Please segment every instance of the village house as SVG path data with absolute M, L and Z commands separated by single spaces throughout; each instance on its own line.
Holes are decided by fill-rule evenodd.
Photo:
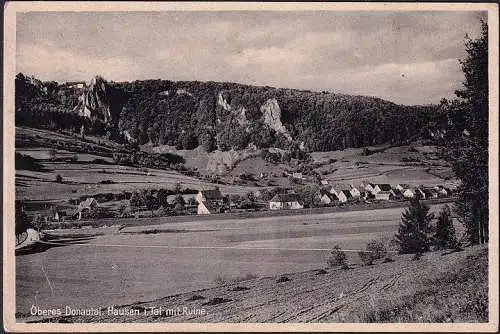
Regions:
M 66 211 L 56 210 L 54 214 L 53 219 L 55 221 L 64 221 L 65 217 L 67 216 Z
M 320 201 L 322 205 L 333 205 L 338 204 L 339 200 L 337 196 L 328 192 L 324 191 L 325 192 L 321 192 L 321 194 Z
M 389 192 L 392 188 L 390 184 L 376 184 L 372 191 L 371 192 L 375 195 L 380 192 Z
M 73 215 L 76 219 L 80 220 L 84 218 L 86 218 L 95 210 L 99 207 L 99 205 L 96 199 L 92 197 L 91 197 L 89 198 L 88 198 L 84 201 L 80 203 L 76 211 Z
M 351 200 L 352 199 L 352 195 L 351 195 L 350 191 L 346 190 L 341 190 L 337 195 L 338 198 L 341 203 L 345 203 Z
M 445 187 L 441 185 L 438 185 L 434 187 L 434 188 L 437 192 L 440 197 L 446 197 L 451 195 L 451 191 L 450 189 Z
M 397 188 L 393 188 L 395 189 L 391 189 L 390 194 L 389 200 L 402 200 L 404 197 L 402 191 Z
M 403 196 L 408 199 L 416 198 L 421 199 L 425 199 L 425 193 L 419 188 L 411 188 L 407 189 L 403 192 Z
M 397 189 L 401 192 L 403 193 L 405 190 L 412 188 L 411 187 L 409 184 L 397 184 L 395 188 L 396 189 Z
M 336 185 L 332 185 L 329 189 L 330 194 L 334 194 L 338 197 L 340 192 L 344 190 L 348 192 L 350 192 L 351 186 L 346 184 L 334 184 Z
M 197 209 L 197 214 L 207 214 L 220 213 L 225 211 L 226 207 L 223 196 L 217 188 L 213 190 L 200 190 L 195 198 L 198 204 Z
M 378 191 L 380 192 L 376 192 L 374 196 L 375 196 L 375 200 L 386 200 L 386 201 L 390 200 L 390 195 L 391 195 L 390 191 Z
M 269 202 L 269 209 L 271 210 L 294 209 L 300 209 L 304 206 L 300 203 L 299 198 L 297 194 L 276 194 Z
M 366 183 L 365 185 L 364 183 L 364 188 L 366 192 L 371 193 L 372 193 L 375 187 L 375 185 L 371 183 Z
M 432 188 L 422 188 L 420 189 L 423 194 L 423 199 L 427 199 L 438 198 L 438 192 L 436 191 Z
M 350 192 L 353 198 L 360 198 L 361 196 L 361 191 L 356 187 L 352 185 L 350 185 L 351 189 L 350 187 Z
M 292 172 L 292 177 L 298 179 L 303 179 L 303 174 L 299 172 L 294 172 L 293 174 Z
M 328 185 L 329 184 L 328 180 L 321 180 L 321 184 L 324 185 Z

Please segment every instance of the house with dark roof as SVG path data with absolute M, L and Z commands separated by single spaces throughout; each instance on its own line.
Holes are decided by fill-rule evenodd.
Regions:
M 341 190 L 337 195 L 338 198 L 341 203 L 345 203 L 353 199 L 353 198 L 349 190 Z
M 200 190 L 195 198 L 198 204 L 197 211 L 198 214 L 205 214 L 220 213 L 226 211 L 226 205 L 224 202 L 224 198 L 221 193 L 217 188 L 212 190 Z
M 390 184 L 376 184 L 372 191 L 373 194 L 375 195 L 380 192 L 389 192 L 392 188 Z
M 402 191 L 397 188 L 393 188 L 395 189 L 391 189 L 390 194 L 390 200 L 402 200 L 404 197 Z
M 303 206 L 300 202 L 299 198 L 297 194 L 276 194 L 269 202 L 269 209 L 271 210 L 294 209 L 299 209 L 303 208 Z
M 412 187 L 408 184 L 400 183 L 402 184 L 397 184 L 395 188 L 396 189 L 397 189 L 402 192 L 404 192 L 406 190 L 411 188 Z
M 374 189 L 375 185 L 376 184 L 370 183 L 363 183 L 362 186 L 364 186 L 365 192 L 372 193 Z
M 339 200 L 337 196 L 334 194 L 332 194 L 327 191 L 322 191 L 320 194 L 320 200 L 321 204 L 326 205 L 333 205 L 338 204 Z
M 76 210 L 72 214 L 73 217 L 79 220 L 87 217 L 95 210 L 99 207 L 99 205 L 96 199 L 92 197 L 88 197 L 85 201 L 81 202 Z

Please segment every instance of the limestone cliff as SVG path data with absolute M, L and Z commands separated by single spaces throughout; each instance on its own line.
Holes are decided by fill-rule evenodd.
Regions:
M 277 133 L 284 135 L 288 140 L 292 140 L 292 139 L 288 131 L 281 122 L 281 110 L 277 100 L 274 98 L 268 100 L 261 106 L 261 110 L 263 117 L 264 123 L 270 128 L 274 130 Z

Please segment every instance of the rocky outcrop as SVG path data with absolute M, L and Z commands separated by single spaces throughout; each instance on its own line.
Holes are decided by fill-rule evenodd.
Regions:
M 79 111 L 80 115 L 88 118 L 92 120 L 99 120 L 107 123 L 111 123 L 112 119 L 110 95 L 110 88 L 107 82 L 101 76 L 97 76 L 92 79 L 90 83 L 84 91 L 80 99 Z
M 265 124 L 272 129 L 277 133 L 284 135 L 287 139 L 291 141 L 292 139 L 288 131 L 281 122 L 281 110 L 277 100 L 274 98 L 267 100 L 261 107 L 262 116 Z
M 225 99 L 222 92 L 219 92 L 217 100 L 217 104 L 221 106 L 225 111 L 231 111 L 231 106 L 229 102 Z

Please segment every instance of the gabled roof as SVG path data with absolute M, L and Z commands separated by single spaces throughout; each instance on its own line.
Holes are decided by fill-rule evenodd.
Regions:
M 339 200 L 337 196 L 334 194 L 333 194 L 327 193 L 329 194 L 325 194 L 330 198 L 330 200 L 334 201 L 338 201 Z
M 390 191 L 392 188 L 390 184 L 378 184 L 375 186 L 378 186 L 381 190 L 382 191 Z
M 346 198 L 352 198 L 352 195 L 349 190 L 342 190 L 339 192 L 344 194 Z
M 395 188 L 393 190 L 392 188 L 390 192 L 395 196 L 399 196 L 403 194 L 402 193 L 399 189 Z
M 88 198 L 84 201 L 79 204 L 79 208 L 81 209 L 82 208 L 86 208 L 90 207 L 93 202 L 95 201 L 97 204 L 97 200 L 96 202 L 95 198 L 91 197 L 89 198 Z
M 222 196 L 219 189 L 214 189 L 212 190 L 200 190 L 201 193 L 204 198 L 209 201 L 212 200 L 217 200 L 222 198 Z
M 284 203 L 289 202 L 299 202 L 299 196 L 298 198 L 297 194 L 277 194 L 269 201 L 272 202 L 280 202 Z
M 424 188 L 420 190 L 425 194 L 426 198 L 428 196 L 433 196 L 433 194 L 437 193 L 432 189 L 427 188 Z

